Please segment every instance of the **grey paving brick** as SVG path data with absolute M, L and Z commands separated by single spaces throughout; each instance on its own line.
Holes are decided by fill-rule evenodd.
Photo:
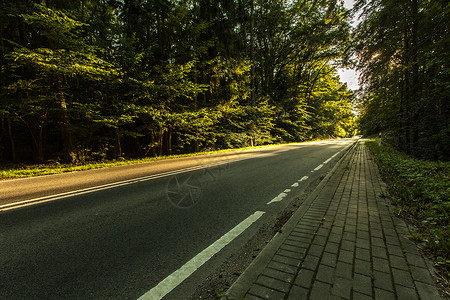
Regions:
M 291 239 L 289 238 L 285 240 L 283 244 L 292 246 L 305 249 L 306 250 L 309 246 L 310 243 L 309 242 L 297 241 L 295 239 Z
M 344 262 L 349 263 L 353 263 L 354 256 L 354 252 L 353 251 L 349 251 L 341 249 L 341 250 L 339 254 L 338 260 Z
M 372 296 L 372 279 L 368 276 L 363 275 L 359 274 L 355 274 L 354 276 L 353 283 L 353 290 L 360 293 L 364 294 L 368 296 Z
M 383 239 L 381 238 L 376 237 L 372 236 L 371 238 L 372 246 L 384 247 L 385 245 L 385 243 Z
M 394 291 L 394 288 L 391 275 L 390 273 L 386 273 L 378 271 L 374 271 L 373 274 L 374 283 L 374 287 L 392 292 Z
M 372 297 L 361 293 L 357 291 L 353 291 L 353 298 L 351 299 L 356 300 L 372 300 Z
M 329 240 L 325 246 L 325 252 L 337 255 L 339 251 L 339 243 L 333 242 Z
M 296 267 L 299 267 L 302 261 L 294 258 L 288 257 L 278 254 L 276 254 L 272 259 L 272 261 L 279 262 L 284 264 L 289 265 Z
M 280 250 L 281 249 L 289 251 L 294 252 L 301 254 L 305 254 L 307 250 L 306 248 L 302 247 L 295 246 L 284 243 L 280 246 Z
M 270 268 L 285 272 L 286 273 L 294 274 L 294 276 L 297 272 L 297 267 L 287 264 L 273 260 L 267 265 L 270 267 Z
M 313 244 L 308 251 L 308 255 L 312 255 L 320 257 L 322 254 L 324 250 L 324 246 L 323 245 L 319 245 Z
M 355 252 L 355 256 L 356 258 L 361 260 L 370 261 L 371 256 L 370 255 L 370 251 L 368 249 L 360 248 L 357 247 Z
M 264 299 L 276 300 L 280 300 L 284 299 L 285 295 L 285 293 L 280 292 L 257 284 L 253 284 L 248 293 L 250 295 L 256 296 L 261 298 Z
M 332 287 L 332 292 L 331 292 L 333 296 L 337 296 L 343 299 L 350 299 L 352 290 L 353 282 L 352 280 L 344 278 L 338 278 L 340 277 L 336 278 L 334 283 Z
M 302 264 L 302 268 L 308 269 L 314 271 L 316 270 L 319 262 L 319 257 L 312 255 L 308 254 L 305 258 Z
M 310 270 L 306 269 L 300 269 L 296 278 L 295 277 L 294 285 L 297 285 L 309 289 L 311 286 L 314 274 L 314 272 Z
M 318 270 L 316 276 L 316 280 L 332 284 L 334 275 L 335 268 L 324 265 L 320 264 L 322 265 L 319 265 Z
M 340 243 L 342 235 L 340 234 L 335 233 L 331 233 L 328 238 L 328 242 Z
M 324 246 L 326 243 L 327 239 L 326 237 L 317 235 L 313 240 L 312 244 L 317 245 Z
M 416 286 L 420 299 L 429 300 L 438 300 L 442 299 L 435 285 L 433 284 L 429 284 L 418 282 L 416 282 Z
M 378 300 L 395 300 L 395 294 L 392 292 L 377 288 L 375 288 L 375 299 Z
M 375 257 L 372 258 L 373 268 L 374 270 L 383 272 L 388 273 L 390 273 L 390 268 L 389 261 L 386 259 Z
M 286 282 L 270 277 L 264 275 L 260 275 L 257 279 L 256 283 L 262 286 L 264 286 L 273 290 L 279 291 L 284 293 L 286 294 L 289 292 L 290 288 L 290 284 Z
M 246 297 L 240 297 L 240 299 L 243 298 L 241 299 L 250 300 L 259 300 L 264 299 L 253 295 L 248 294 L 246 295 L 244 296 Z
M 309 291 L 308 289 L 294 285 L 291 289 L 289 294 L 287 300 L 296 300 L 307 299 Z
M 342 250 L 354 251 L 355 246 L 355 242 L 346 240 L 342 240 L 341 247 Z
M 362 239 L 357 239 L 356 242 L 356 247 L 367 249 L 371 250 L 369 249 L 371 248 L 370 246 L 370 241 Z
M 388 248 L 393 245 L 396 246 L 400 246 L 400 242 L 398 238 L 397 237 L 385 236 L 386 243 Z
M 363 274 L 364 275 L 369 276 L 372 274 L 371 263 L 367 261 L 358 259 L 355 259 L 354 266 L 354 272 L 359 274 Z
M 412 266 L 410 266 L 411 273 L 414 280 L 415 281 L 417 281 L 428 284 L 434 284 L 434 280 L 432 278 L 428 269 L 427 268 L 423 268 Z
M 334 268 L 335 267 L 336 267 L 337 260 L 337 256 L 338 255 L 326 252 L 324 252 L 321 260 L 321 264 L 323 264 Z
M 263 275 L 277 279 L 285 282 L 290 283 L 293 281 L 294 277 L 292 274 L 269 268 L 265 268 L 261 275 Z
M 308 299 L 315 299 L 320 300 L 327 299 L 330 295 L 331 285 L 329 284 L 318 281 L 315 281 L 313 284 L 311 291 L 310 298 Z
M 388 258 L 387 253 L 387 249 L 384 247 L 379 247 L 374 246 L 371 250 L 373 258 L 374 257 L 376 257 L 386 259 Z
M 389 258 L 392 269 L 393 268 L 399 269 L 407 271 L 408 270 L 408 266 L 406 260 L 404 256 L 389 255 Z
M 395 285 L 396 292 L 398 299 L 405 299 L 412 300 L 419 299 L 412 284 L 410 287 L 407 287 L 399 285 Z
M 405 254 L 408 263 L 409 265 L 414 266 L 425 268 L 427 268 L 427 266 L 425 262 L 423 257 L 419 255 L 415 255 L 408 253 Z
M 335 274 L 337 276 L 344 277 L 342 278 L 352 279 L 353 275 L 353 265 L 351 264 L 346 263 L 342 262 L 338 262 L 336 267 Z
M 397 246 L 389 245 L 387 247 L 388 254 L 390 255 L 403 256 L 403 252 L 401 248 L 399 247 L 401 246 Z
M 277 254 L 288 257 L 299 260 L 302 260 L 304 257 L 304 253 L 299 252 L 295 252 L 289 251 L 283 249 L 279 249 L 281 250 L 278 250 Z
M 392 273 L 395 285 L 401 285 L 406 287 L 410 287 L 413 286 L 413 281 L 410 273 L 407 271 L 396 269 L 392 269 Z

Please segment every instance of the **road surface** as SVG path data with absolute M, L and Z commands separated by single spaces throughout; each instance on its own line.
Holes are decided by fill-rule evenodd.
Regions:
M 329 171 L 355 139 L 343 139 L 309 143 L 287 145 L 234 153 L 167 161 L 115 168 L 0 182 L 0 299 L 107 299 L 182 299 L 191 294 L 208 275 L 247 241 L 266 222 L 273 219 L 293 198 L 304 190 L 308 184 Z

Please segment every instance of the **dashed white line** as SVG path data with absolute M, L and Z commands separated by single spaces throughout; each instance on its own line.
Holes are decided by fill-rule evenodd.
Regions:
M 267 203 L 267 205 L 271 204 L 272 203 L 281 201 L 283 198 L 287 196 L 288 195 L 284 192 L 281 193 L 277 196 Z
M 308 176 L 304 176 L 298 181 L 301 182 L 307 180 L 309 177 Z
M 286 189 L 284 192 L 284 193 L 288 193 L 292 191 L 290 189 Z
M 175 288 L 211 258 L 243 232 L 261 217 L 265 213 L 261 211 L 257 211 L 251 215 L 220 238 L 189 261 L 180 268 L 167 277 L 156 286 L 140 297 L 139 300 L 150 300 L 161 299 Z
M 291 187 L 298 187 L 299 185 L 297 181 L 296 183 L 292 184 Z
M 321 164 L 315 168 L 314 171 L 317 171 L 323 167 L 323 164 Z

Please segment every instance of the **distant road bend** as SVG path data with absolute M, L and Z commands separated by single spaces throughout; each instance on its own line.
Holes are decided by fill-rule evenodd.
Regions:
M 182 299 L 192 294 L 201 282 L 229 257 L 246 243 L 262 225 L 272 220 L 298 195 L 305 190 L 310 182 L 316 182 L 328 172 L 356 139 L 341 139 L 317 142 L 277 146 L 209 155 L 158 161 L 140 164 L 0 182 L 0 299 L 62 298 L 79 299 Z

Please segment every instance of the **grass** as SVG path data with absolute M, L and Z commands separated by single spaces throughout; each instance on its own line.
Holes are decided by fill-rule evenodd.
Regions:
M 12 179 L 28 177 L 39 176 L 86 170 L 112 167 L 126 165 L 142 163 L 160 160 L 170 159 L 184 157 L 189 157 L 201 155 L 205 155 L 219 153 L 252 149 L 256 149 L 273 146 L 282 145 L 288 145 L 286 144 L 278 144 L 276 145 L 266 145 L 233 149 L 228 149 L 213 151 L 195 153 L 179 155 L 165 156 L 141 158 L 142 159 L 128 159 L 122 158 L 115 160 L 108 160 L 96 162 L 90 162 L 74 164 L 54 162 L 51 162 L 39 164 L 14 164 L 0 165 L 0 180 Z
M 422 243 L 424 250 L 431 255 L 436 265 L 444 274 L 446 278 L 450 278 L 450 206 L 450 162 L 428 161 L 413 158 L 397 151 L 385 143 L 379 148 L 375 139 L 366 143 L 379 167 L 384 180 L 388 185 L 388 190 L 393 203 L 396 207 L 396 212 L 406 218 L 416 226 L 418 230 L 414 235 L 413 239 Z

